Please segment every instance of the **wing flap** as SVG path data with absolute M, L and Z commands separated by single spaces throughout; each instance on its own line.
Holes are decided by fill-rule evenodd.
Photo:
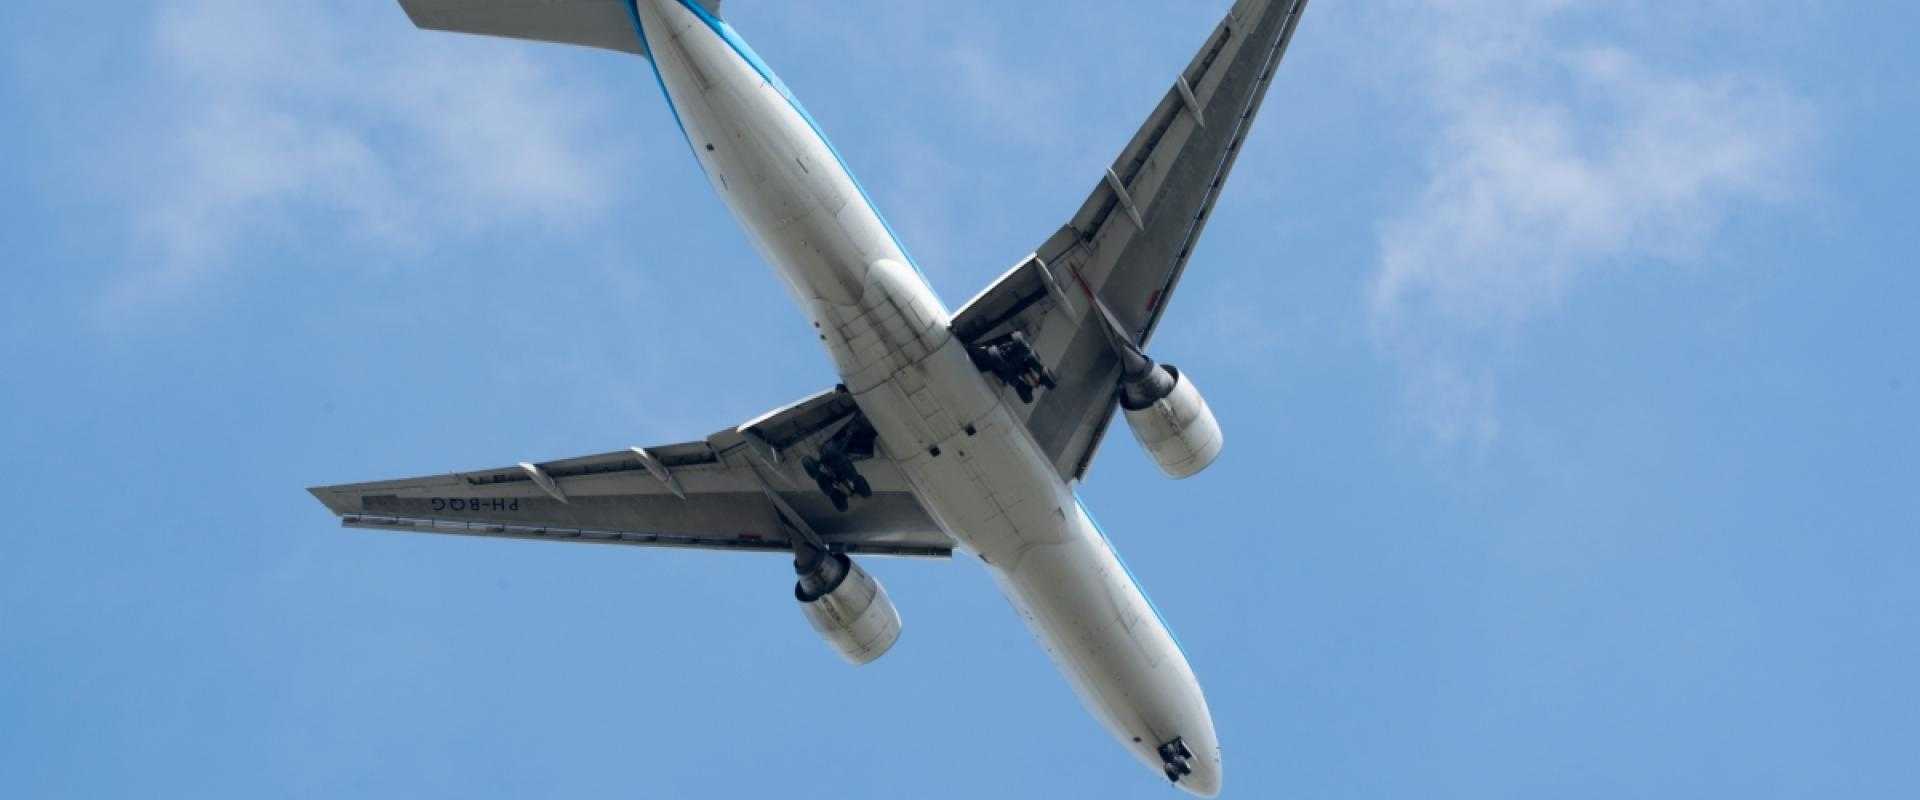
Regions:
M 427 533 L 488 538 L 587 543 L 633 546 L 776 553 L 789 554 L 793 549 L 785 539 L 769 539 L 753 534 L 729 536 L 698 536 L 556 526 L 539 526 L 486 521 L 471 521 L 374 515 L 351 514 L 341 517 L 344 528 L 413 533 Z M 951 543 L 932 542 L 866 540 L 829 541 L 832 550 L 853 555 L 935 558 L 951 557 Z

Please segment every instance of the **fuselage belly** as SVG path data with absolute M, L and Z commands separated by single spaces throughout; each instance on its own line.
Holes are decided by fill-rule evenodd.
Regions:
M 881 446 L 903 469 L 925 509 L 957 540 L 980 557 L 1087 705 L 1123 744 L 1157 772 L 1162 765 L 1155 747 L 1178 736 L 1197 756 L 1181 788 L 1211 796 L 1220 783 L 1219 747 L 1206 702 L 1185 656 L 1075 495 L 948 328 L 948 313 L 844 165 L 799 104 L 730 28 L 681 0 L 637 0 L 634 13 L 663 86 L 695 155 L 730 209 L 803 306 L 857 404 L 879 432 Z

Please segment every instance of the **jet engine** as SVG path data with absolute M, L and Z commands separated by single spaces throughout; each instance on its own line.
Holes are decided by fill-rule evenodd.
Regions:
M 901 629 L 901 618 L 881 584 L 846 555 L 808 548 L 806 553 L 796 557 L 795 568 L 799 578 L 795 587 L 795 597 L 809 623 L 844 659 L 857 666 L 871 662 L 887 652 L 898 639 Z
M 1133 435 L 1167 476 L 1180 480 L 1199 473 L 1216 459 L 1224 445 L 1223 433 L 1209 406 L 1190 380 L 1175 367 L 1158 363 L 1143 352 L 1134 334 L 1124 327 L 1104 303 L 1095 298 L 1093 304 L 1122 369 L 1115 392 Z
M 1126 419 L 1135 438 L 1169 477 L 1182 480 L 1202 471 L 1216 459 L 1223 447 L 1223 432 L 1204 398 L 1189 380 L 1174 366 L 1148 362 L 1146 369 L 1137 376 L 1124 376 L 1118 394 Z

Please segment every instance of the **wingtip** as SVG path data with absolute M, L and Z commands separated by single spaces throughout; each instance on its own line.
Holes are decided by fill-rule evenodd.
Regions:
M 410 21 L 417 28 L 426 29 L 422 16 L 421 4 L 420 0 L 398 0 L 399 5 Z
M 327 486 L 312 486 L 305 490 L 337 517 L 349 513 L 350 509 L 343 509 L 337 502 L 340 498 L 340 494 L 336 491 L 337 487 Z

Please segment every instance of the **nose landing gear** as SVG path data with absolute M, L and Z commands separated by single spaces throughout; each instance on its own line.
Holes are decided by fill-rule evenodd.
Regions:
M 1056 381 L 1050 370 L 1043 364 L 1021 332 L 1016 331 L 1001 338 L 970 347 L 969 354 L 977 369 L 991 373 L 1014 390 L 1025 404 L 1033 404 L 1035 391 L 1041 387 L 1052 389 L 1056 387 Z
M 1194 755 L 1180 737 L 1176 737 L 1159 746 L 1157 751 L 1163 762 L 1163 771 L 1170 782 L 1177 784 L 1183 777 L 1193 772 L 1190 762 Z

